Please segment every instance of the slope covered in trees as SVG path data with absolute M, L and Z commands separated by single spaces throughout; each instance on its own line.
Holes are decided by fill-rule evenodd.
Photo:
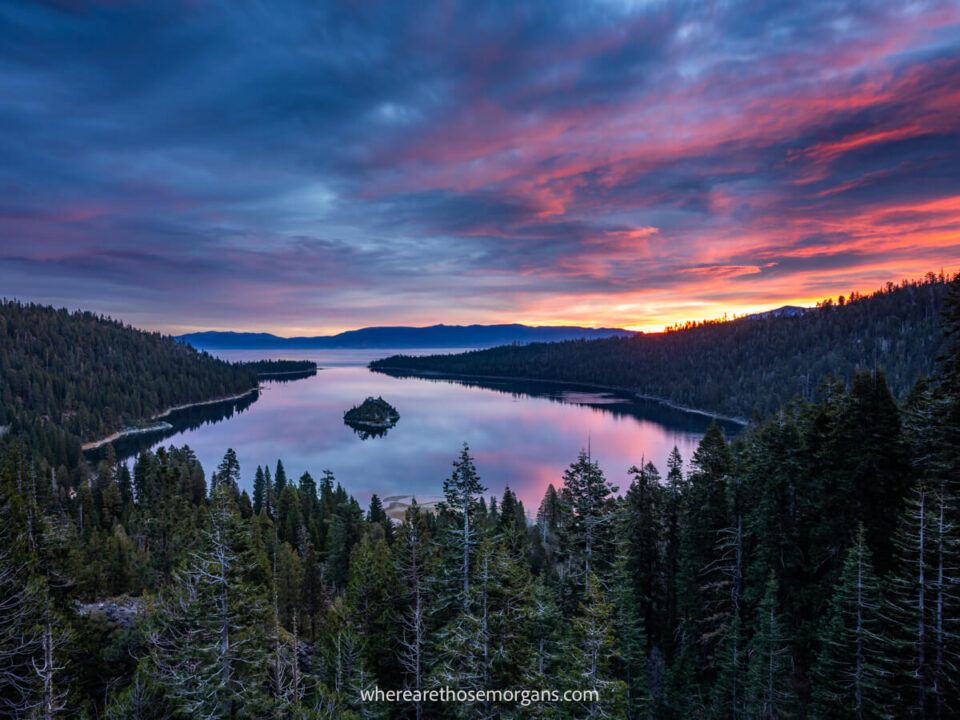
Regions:
M 307 360 L 265 360 L 247 361 L 239 363 L 243 368 L 249 370 L 262 377 L 289 375 L 305 375 L 315 373 L 318 367 L 316 362 Z
M 896 397 L 903 398 L 919 376 L 930 372 L 942 342 L 940 312 L 948 282 L 944 277 L 929 275 L 924 281 L 891 285 L 869 296 L 854 295 L 821 303 L 820 308 L 798 315 L 783 315 L 692 323 L 663 333 L 597 340 L 501 347 L 458 354 L 413 357 L 397 355 L 370 363 L 372 369 L 395 373 L 441 373 L 461 375 L 528 378 L 616 386 L 685 406 L 734 417 L 749 418 L 754 414 L 768 415 L 796 396 L 810 400 L 822 378 L 832 374 L 849 384 L 857 370 L 883 368 Z
M 456 456 L 436 514 L 412 505 L 399 527 L 388 520 L 376 495 L 365 513 L 330 474 L 289 478 L 282 463 L 253 470 L 253 497 L 238 489 L 244 472 L 229 449 L 209 480 L 188 447 L 142 453 L 131 472 L 107 457 L 89 480 L 68 487 L 15 438 L 0 445 L 0 714 L 43 717 L 172 718 L 597 718 L 718 719 L 947 718 L 960 709 L 956 664 L 960 647 L 958 480 L 960 476 L 960 284 L 948 302 L 949 348 L 932 379 L 920 383 L 898 405 L 882 372 L 859 372 L 847 387 L 837 382 L 821 384 L 812 400 L 794 402 L 768 421 L 754 423 L 730 444 L 715 425 L 689 459 L 674 453 L 665 469 L 648 463 L 629 468 L 602 468 L 584 451 L 547 490 L 533 521 L 510 489 L 498 498 L 487 497 L 482 472 L 466 446 Z M 441 703 L 413 696 L 391 704 L 362 699 L 374 686 L 386 690 L 586 690 L 577 700 L 529 695 L 523 701 L 495 696 L 471 703 Z M 135 596 L 108 612 L 88 602 L 111 596 Z
M 255 369 L 227 363 L 156 333 L 142 332 L 111 319 L 88 312 L 73 312 L 40 305 L 0 301 L 0 425 L 31 436 L 31 446 L 43 449 L 48 458 L 70 466 L 77 462 L 80 442 L 99 438 L 175 406 L 245 392 L 256 385 Z

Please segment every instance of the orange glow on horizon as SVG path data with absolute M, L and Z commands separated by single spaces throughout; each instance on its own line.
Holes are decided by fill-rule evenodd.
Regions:
M 482 319 L 471 317 L 448 316 L 434 320 L 413 319 L 390 324 L 420 327 L 441 324 L 452 325 L 521 323 L 525 325 L 549 327 L 568 326 L 619 328 L 636 332 L 657 333 L 690 322 L 728 320 L 776 309 L 787 305 L 812 308 L 822 301 L 856 293 L 869 296 L 888 282 L 898 283 L 903 280 L 918 280 L 929 272 L 943 272 L 950 278 L 953 271 L 930 268 L 919 268 L 913 273 L 899 273 L 895 267 L 877 267 L 871 268 L 879 279 L 874 282 L 848 282 L 846 270 L 836 278 L 833 290 L 820 293 L 791 293 L 788 288 L 765 282 L 769 300 L 744 300 L 740 302 L 727 302 L 671 297 L 673 290 L 666 290 L 661 293 L 630 293 L 617 295 L 605 294 L 590 298 L 551 298 L 550 302 L 556 309 L 552 310 L 543 304 L 535 304 L 529 308 L 508 314 L 498 313 Z M 231 330 L 237 332 L 267 332 L 284 338 L 335 335 L 358 327 L 325 326 L 303 327 L 294 326 L 250 327 L 240 325 L 229 328 L 216 328 L 189 326 L 170 326 L 153 328 L 169 334 L 181 334 L 214 330 Z M 360 327 L 376 327 L 384 324 L 372 323 Z M 792 285 L 793 279 L 788 278 L 787 283 Z

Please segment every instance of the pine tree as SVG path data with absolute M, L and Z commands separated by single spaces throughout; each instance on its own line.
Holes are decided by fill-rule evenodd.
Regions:
M 525 640 L 524 624 L 529 616 L 530 602 L 530 578 L 524 567 L 514 559 L 506 549 L 487 537 L 476 548 L 475 574 L 466 606 L 444 627 L 437 633 L 438 657 L 429 681 L 434 685 L 469 690 L 514 688 L 515 680 L 527 665 L 529 648 Z M 491 701 L 472 707 L 460 707 L 455 712 L 458 717 L 497 718 L 506 709 Z
M 729 625 L 732 596 L 724 596 L 724 588 L 732 588 L 731 562 L 736 563 L 736 550 L 731 554 L 730 540 L 737 537 L 736 522 L 730 520 L 727 491 L 733 464 L 732 455 L 720 428 L 712 423 L 693 456 L 692 470 L 688 477 L 684 501 L 677 574 L 678 632 L 685 640 L 684 652 L 693 654 L 683 660 L 687 667 L 695 667 L 701 678 L 711 682 L 715 680 L 721 663 L 729 668 L 728 679 L 738 678 L 739 673 L 730 663 L 732 653 L 721 662 L 716 656 L 718 646 L 733 628 Z M 733 686 L 730 694 L 725 694 L 726 699 L 732 699 Z
M 317 491 L 317 484 L 309 472 L 304 472 L 299 479 L 299 492 L 304 528 L 310 542 L 315 545 L 319 542 L 318 529 L 318 524 L 323 522 Z M 299 542 L 299 547 L 306 547 L 305 543 Z
M 785 621 L 779 609 L 778 598 L 779 586 L 775 575 L 771 572 L 766 586 L 763 598 L 758 607 L 753 636 L 748 647 L 748 665 L 746 693 L 745 716 L 753 720 L 775 720 L 792 717 L 796 708 L 796 700 L 792 686 L 792 660 Z
M 388 544 L 392 544 L 394 539 L 394 528 L 393 523 L 387 515 L 383 508 L 382 502 L 377 494 L 372 494 L 370 504 L 367 515 L 367 522 L 377 525 L 382 531 L 384 538 Z
M 279 498 L 281 496 L 284 489 L 288 483 L 286 473 L 282 461 L 278 459 L 276 466 L 276 470 L 274 474 L 274 491 L 275 497 Z
M 347 610 L 363 642 L 365 666 L 372 671 L 383 686 L 393 686 L 395 664 L 393 650 L 396 643 L 396 615 L 394 609 L 398 582 L 390 549 L 382 537 L 374 539 L 367 535 L 354 547 L 350 561 L 350 575 L 346 590 Z
M 957 530 L 951 519 L 955 512 L 949 482 L 921 478 L 916 483 L 901 519 L 895 542 L 898 566 L 893 582 L 892 615 L 895 620 L 898 678 L 905 681 L 902 689 L 906 705 L 913 717 L 941 717 L 949 714 L 957 704 L 956 661 L 960 638 L 957 615 L 958 604 L 956 567 L 958 558 Z
M 304 579 L 304 573 L 303 564 L 295 549 L 288 542 L 284 542 L 277 548 L 274 564 L 273 582 L 276 599 L 277 612 L 280 624 L 287 629 L 292 629 L 299 608 Z
M 651 717 L 651 691 L 647 660 L 648 640 L 644 625 L 644 604 L 637 600 L 635 587 L 625 560 L 621 559 L 617 564 L 615 585 L 612 593 L 613 605 L 613 619 L 616 630 L 616 649 L 613 664 L 617 678 L 623 681 L 625 692 L 624 704 L 625 717 L 629 720 Z
M 559 541 L 559 536 L 563 512 L 561 505 L 562 501 L 560 495 L 551 483 L 545 492 L 537 513 L 537 529 L 541 543 L 547 554 L 551 558 L 555 555 Z
M 883 574 L 893 568 L 893 543 L 899 510 L 909 488 L 909 476 L 899 411 L 881 370 L 872 373 L 862 372 L 856 375 L 842 409 L 833 443 L 832 467 L 839 477 L 842 493 L 834 502 L 849 504 L 851 512 L 864 524 L 867 539 L 875 560 L 877 571 Z M 849 527 L 837 529 L 839 536 L 849 536 Z
M 43 654 L 45 638 L 40 610 L 45 600 L 46 590 L 41 580 L 30 572 L 29 553 L 22 535 L 14 536 L 11 525 L 15 522 L 7 498 L 2 498 L 3 502 L 0 506 L 0 715 L 7 717 L 28 717 L 40 704 L 40 690 L 34 667 Z
M 891 676 L 885 662 L 889 652 L 883 635 L 880 584 L 874 573 L 865 531 L 862 525 L 857 531 L 853 545 L 848 552 L 830 606 L 820 640 L 821 649 L 814 668 L 813 706 L 812 715 L 817 718 L 883 718 L 889 716 L 890 698 L 885 694 Z
M 363 702 L 361 692 L 372 690 L 376 678 L 365 664 L 362 638 L 352 621 L 345 599 L 341 596 L 335 599 L 328 609 L 326 618 L 323 624 L 324 632 L 318 643 L 318 671 L 323 683 L 312 703 L 315 708 L 321 708 L 328 714 L 319 716 L 332 719 L 379 718 L 385 716 L 385 709 L 372 702 Z
M 662 525 L 662 490 L 657 469 L 651 462 L 640 468 L 634 466 L 629 469 L 632 481 L 623 499 L 620 524 L 622 571 L 623 580 L 629 584 L 633 601 L 642 620 L 645 634 L 649 638 L 658 638 L 660 629 L 657 621 L 662 615 L 665 599 L 662 560 L 660 552 L 661 539 L 665 531 Z
M 717 717 L 741 717 L 744 704 L 744 675 L 746 655 L 745 640 L 744 595 L 743 591 L 745 554 L 743 517 L 738 514 L 735 525 L 718 532 L 716 560 L 704 569 L 702 596 L 706 599 L 705 614 L 701 623 L 700 643 L 705 663 L 704 669 L 713 680 L 713 714 Z
M 172 711 L 162 694 L 147 676 L 145 672 L 137 670 L 129 684 L 119 692 L 112 696 L 105 710 L 105 720 L 165 720 L 171 717 Z
M 226 452 L 218 468 L 211 481 L 211 494 L 219 487 L 223 485 L 228 487 L 235 495 L 239 495 L 240 468 L 235 449 L 229 448 Z
M 470 590 L 471 551 L 476 542 L 471 526 L 471 517 L 475 513 L 481 496 L 487 490 L 481 483 L 467 445 L 465 444 L 458 458 L 454 463 L 453 473 L 443 484 L 446 507 L 459 522 L 459 529 L 449 531 L 453 544 L 459 547 L 462 556 L 461 575 L 462 598 L 464 605 L 468 602 Z
M 334 499 L 335 509 L 330 518 L 326 544 L 326 579 L 333 588 L 344 588 L 349 577 L 351 552 L 361 536 L 363 525 L 363 513 L 359 505 L 353 498 L 345 499 L 346 495 L 338 484 Z
M 396 544 L 397 572 L 402 584 L 402 599 L 404 603 L 399 659 L 404 672 L 404 685 L 417 693 L 424 689 L 426 673 L 426 648 L 428 640 L 427 620 L 429 613 L 429 597 L 426 582 L 430 571 L 429 534 L 420 508 L 414 499 L 406 512 L 404 522 L 399 531 Z M 415 720 L 424 718 L 422 701 L 416 700 L 413 704 Z
M 581 607 L 581 614 L 572 621 L 571 636 L 565 655 L 565 684 L 571 688 L 589 691 L 593 694 L 575 709 L 572 718 L 625 718 L 625 705 L 626 689 L 622 680 L 615 678 L 612 667 L 616 647 L 614 609 L 603 595 L 600 582 L 595 576 L 591 581 L 585 584 L 587 588 Z
M 289 543 L 296 548 L 301 549 L 301 543 L 306 540 L 300 496 L 296 487 L 292 485 L 285 485 L 279 496 L 276 509 L 278 538 L 282 541 Z
M 529 616 L 527 621 L 529 642 L 534 646 L 527 667 L 522 676 L 524 680 L 523 685 L 528 688 L 541 689 L 549 687 L 559 671 L 562 660 L 562 619 L 555 592 L 541 577 L 534 580 L 530 597 Z M 529 710 L 531 716 L 540 718 L 555 717 L 559 709 L 552 704 L 541 701 Z
M 504 491 L 496 520 L 495 531 L 509 550 L 517 557 L 525 557 L 528 550 L 528 537 L 526 516 L 523 505 L 508 485 Z
M 565 495 L 568 499 L 572 512 L 572 519 L 570 529 L 570 543 L 577 560 L 579 577 L 583 580 L 584 593 L 589 594 L 591 581 L 609 568 L 614 529 L 614 516 L 612 498 L 619 489 L 607 481 L 599 466 L 585 451 L 581 451 L 576 462 L 570 465 L 563 475 Z
M 271 518 L 275 515 L 278 496 L 277 496 L 269 467 L 264 467 L 263 473 L 264 475 L 264 487 L 265 489 L 263 503 L 263 509 Z
M 681 521 L 686 489 L 686 484 L 682 469 L 683 461 L 678 449 L 675 445 L 668 458 L 668 471 L 664 495 L 662 524 L 664 533 L 663 542 L 664 608 L 663 623 L 666 630 L 660 638 L 668 652 L 668 656 L 672 656 L 678 612 L 677 588 L 681 547 Z
M 252 504 L 254 514 L 259 515 L 264 506 L 265 494 L 265 478 L 263 468 L 258 465 L 256 470 L 254 479 Z
M 269 627 L 265 589 L 247 582 L 245 575 L 250 566 L 248 538 L 242 527 L 227 484 L 219 484 L 213 495 L 209 529 L 202 549 L 193 554 L 190 564 L 178 574 L 176 587 L 161 597 L 149 638 L 150 662 L 158 680 L 181 711 L 193 717 L 214 719 L 256 717 L 267 701 L 263 693 L 262 678 L 268 677 L 269 660 L 264 630 Z
M 303 577 L 300 606 L 301 610 L 300 619 L 304 636 L 312 642 L 316 640 L 322 615 L 327 609 L 330 593 L 323 576 L 323 565 L 317 553 L 311 544 L 307 549 L 302 559 Z

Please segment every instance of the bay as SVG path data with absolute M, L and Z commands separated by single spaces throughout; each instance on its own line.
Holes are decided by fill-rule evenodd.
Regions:
M 652 461 L 665 474 L 668 455 L 675 445 L 687 462 L 710 422 L 708 417 L 681 411 L 625 394 L 588 387 L 541 382 L 400 377 L 369 371 L 367 362 L 392 353 L 383 349 L 282 351 L 283 359 L 314 359 L 321 368 L 314 376 L 293 380 L 263 380 L 260 394 L 233 402 L 178 411 L 166 418 L 172 427 L 167 432 L 127 438 L 114 444 L 120 458 L 131 458 L 146 447 L 190 445 L 209 476 L 228 447 L 236 450 L 241 466 L 243 487 L 249 491 L 256 467 L 283 461 L 288 477 L 295 479 L 307 470 L 315 477 L 329 469 L 350 493 L 365 503 L 375 492 L 383 498 L 415 496 L 421 502 L 438 499 L 456 453 L 467 442 L 489 493 L 499 495 L 508 484 L 533 514 L 550 482 L 559 487 L 563 470 L 586 448 L 611 480 L 625 489 L 630 466 Z M 368 397 L 382 397 L 399 410 L 400 422 L 380 437 L 364 437 L 343 423 L 343 412 Z M 280 357 L 265 351 L 218 351 L 218 355 L 232 361 Z M 728 435 L 737 432 L 737 425 L 723 425 Z

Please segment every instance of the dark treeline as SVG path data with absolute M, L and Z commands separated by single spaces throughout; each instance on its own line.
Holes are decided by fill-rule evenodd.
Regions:
M 398 355 L 371 363 L 371 368 L 465 375 L 524 378 L 596 384 L 624 388 L 684 406 L 738 418 L 766 417 L 797 396 L 810 400 L 822 379 L 831 374 L 849 383 L 858 370 L 883 368 L 896 398 L 903 399 L 919 376 L 929 373 L 942 343 L 940 312 L 949 280 L 930 274 L 922 281 L 891 285 L 869 296 L 852 295 L 822 302 L 818 308 L 798 316 L 776 316 L 690 323 L 663 333 L 588 341 L 506 346 L 457 354 L 414 357 Z
M 306 360 L 258 360 L 256 361 L 245 361 L 238 364 L 245 369 L 249 370 L 260 376 L 264 376 L 288 374 L 308 374 L 317 371 L 317 362 Z
M 41 453 L 52 463 L 73 469 L 79 464 L 81 442 L 94 440 L 147 419 L 173 406 L 245 392 L 256 385 L 256 374 L 251 369 L 225 362 L 159 334 L 142 331 L 90 312 L 75 312 L 13 301 L 1 301 L 0 306 L 0 426 L 27 437 L 31 448 Z
M 490 499 L 466 446 L 443 485 L 445 500 L 434 514 L 412 506 L 399 527 L 388 520 L 376 496 L 365 513 L 330 476 L 289 478 L 281 464 L 253 471 L 253 497 L 239 490 L 240 468 L 231 450 L 208 480 L 188 447 L 142 454 L 131 472 L 106 457 L 88 481 L 66 487 L 16 438 L 6 438 L 0 469 L 0 664 L 0 714 L 19 717 L 192 718 L 832 718 L 947 718 L 957 714 L 958 590 L 957 480 L 960 467 L 960 285 L 948 302 L 951 346 L 935 374 L 897 403 L 881 371 L 858 373 L 849 384 L 822 383 L 812 400 L 794 402 L 729 443 L 714 425 L 686 466 L 676 452 L 660 470 L 647 463 L 612 481 L 582 452 L 544 496 L 533 523 L 512 491 Z M 360 693 L 376 686 L 385 689 L 596 689 L 600 700 L 567 703 L 383 704 L 362 701 Z M 117 596 L 137 598 L 96 607 L 89 601 Z

